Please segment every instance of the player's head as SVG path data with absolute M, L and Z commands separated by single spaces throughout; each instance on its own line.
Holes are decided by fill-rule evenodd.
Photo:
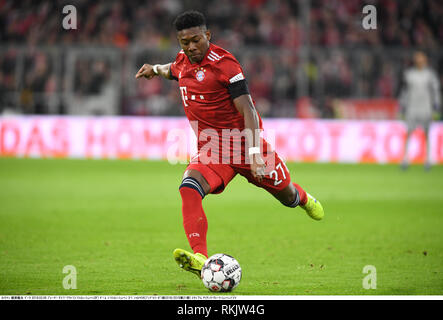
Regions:
M 191 10 L 192 11 L 187 11 L 181 14 L 175 19 L 174 23 L 177 33 L 178 40 L 181 47 L 192 63 L 202 61 L 209 47 L 209 43 L 211 36 L 210 32 L 207 28 L 206 24 L 206 20 L 203 14 L 197 11 Z
M 426 54 L 422 51 L 418 51 L 414 53 L 414 58 L 413 56 L 414 63 L 417 68 L 421 69 L 425 67 L 426 67 L 427 63 L 427 58 Z

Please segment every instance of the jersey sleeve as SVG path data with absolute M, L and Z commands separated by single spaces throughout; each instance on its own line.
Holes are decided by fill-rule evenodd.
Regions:
M 181 70 L 181 65 L 183 61 L 184 55 L 183 51 L 180 51 L 177 55 L 175 60 L 170 66 L 170 72 L 171 78 L 177 81 L 178 81 L 178 77 Z
M 226 87 L 227 87 L 232 99 L 234 99 L 240 96 L 245 94 L 249 94 L 249 91 L 246 78 L 239 62 L 234 58 L 229 56 L 224 58 L 218 63 L 219 75 L 219 81 Z

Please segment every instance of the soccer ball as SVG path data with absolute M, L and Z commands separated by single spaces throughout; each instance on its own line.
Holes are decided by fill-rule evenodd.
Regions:
M 226 254 L 215 254 L 207 259 L 201 271 L 201 278 L 205 287 L 211 291 L 216 292 L 228 292 L 233 290 L 240 282 L 242 275 L 242 270 L 237 260 Z

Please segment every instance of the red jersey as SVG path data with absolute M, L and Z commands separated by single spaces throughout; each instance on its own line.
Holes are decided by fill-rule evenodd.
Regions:
M 232 130 L 236 129 L 240 131 L 244 130 L 244 118 L 238 111 L 233 102 L 233 98 L 230 92 L 230 87 L 241 81 L 245 80 L 244 73 L 239 63 L 231 53 L 211 43 L 205 56 L 201 62 L 192 64 L 182 49 L 178 54 L 175 61 L 171 65 L 171 76 L 178 81 L 185 113 L 192 126 L 196 130 L 199 151 L 203 148 L 210 146 L 215 153 L 214 143 L 217 142 L 220 151 L 222 150 L 223 140 L 223 130 L 226 129 Z M 244 160 L 245 151 L 243 138 L 241 153 L 242 160 Z M 232 157 L 234 151 L 232 142 L 229 149 Z M 262 122 L 259 116 L 260 126 L 260 130 L 262 127 Z M 216 133 L 219 139 L 212 139 Z M 194 127 L 197 122 L 198 129 Z M 231 141 L 237 139 L 230 137 Z

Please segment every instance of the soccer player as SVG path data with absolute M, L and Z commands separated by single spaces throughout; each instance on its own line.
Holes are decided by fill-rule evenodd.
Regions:
M 321 220 L 325 213 L 320 203 L 297 184 L 292 182 L 287 167 L 278 155 L 260 135 L 262 123 L 249 92 L 246 80 L 241 66 L 232 54 L 210 42 L 211 34 L 207 27 L 204 15 L 196 11 L 186 11 L 178 16 L 174 22 L 179 43 L 182 49 L 177 55 L 174 62 L 161 65 L 144 64 L 134 77 L 151 79 L 156 76 L 161 76 L 166 79 L 178 81 L 185 113 L 197 135 L 198 153 L 190 162 L 184 173 L 179 190 L 182 200 L 182 213 L 184 230 L 193 253 L 180 249 L 174 249 L 173 256 L 180 267 L 195 274 L 199 277 L 201 269 L 208 256 L 206 237 L 208 225 L 206 216 L 202 206 L 202 200 L 208 194 L 221 193 L 231 180 L 238 174 L 242 175 L 251 183 L 268 191 L 284 205 L 293 208 L 300 206 L 312 219 Z M 228 136 L 230 143 L 226 144 L 226 132 L 235 133 Z M 241 148 L 234 146 L 239 140 Z M 213 146 L 223 147 L 221 151 Z M 210 152 L 206 152 L 210 143 Z
M 430 170 L 430 157 L 429 128 L 433 117 L 433 113 L 439 110 L 441 101 L 440 92 L 440 86 L 438 78 L 433 70 L 428 67 L 427 57 L 423 51 L 416 51 L 413 57 L 414 67 L 405 70 L 401 84 L 400 103 L 402 107 L 402 111 L 407 124 L 407 135 L 405 143 L 405 148 L 403 160 L 401 165 L 402 169 L 406 169 L 409 165 L 408 156 L 408 142 L 411 134 L 417 127 L 421 126 L 426 135 L 426 156 L 424 165 L 426 170 Z

